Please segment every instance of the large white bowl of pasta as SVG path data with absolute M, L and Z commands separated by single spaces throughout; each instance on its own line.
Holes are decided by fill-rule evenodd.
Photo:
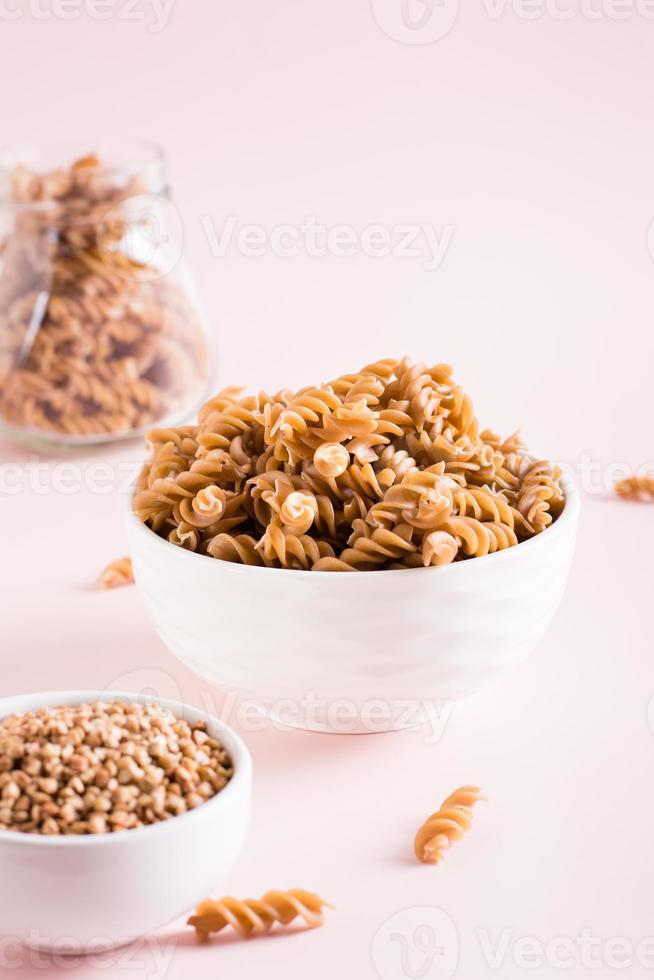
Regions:
M 478 691 L 534 651 L 562 600 L 574 551 L 579 504 L 576 488 L 565 482 L 565 506 L 558 520 L 540 535 L 507 550 L 448 566 L 392 570 L 356 575 L 265 568 L 212 559 L 172 545 L 159 537 L 130 513 L 128 517 L 130 547 L 136 579 L 157 630 L 167 647 L 189 668 L 212 685 L 235 692 L 283 724 L 318 731 L 345 733 L 385 731 L 409 727 L 439 716 L 448 703 Z
M 135 577 L 159 634 L 174 654 L 205 681 L 253 701 L 263 713 L 287 725 L 324 732 L 373 732 L 410 727 L 441 713 L 444 705 L 475 692 L 528 655 L 541 639 L 563 596 L 574 550 L 579 508 L 578 492 L 555 465 L 528 454 L 516 436 L 504 440 L 478 426 L 470 402 L 444 365 L 414 365 L 405 361 L 380 361 L 321 386 L 273 395 L 242 396 L 235 388 L 220 393 L 201 410 L 197 425 L 151 432 L 150 453 L 130 501 L 128 527 Z

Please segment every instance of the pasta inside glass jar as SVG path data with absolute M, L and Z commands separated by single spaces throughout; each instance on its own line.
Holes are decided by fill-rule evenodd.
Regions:
M 210 375 L 205 325 L 181 258 L 182 243 L 181 220 L 169 197 L 164 157 L 155 147 L 138 146 L 87 154 L 62 167 L 52 165 L 30 153 L 5 153 L 0 159 L 0 198 L 3 220 L 0 229 L 0 423 L 9 434 L 31 443 L 88 444 L 138 435 L 154 423 L 180 422 L 202 402 Z

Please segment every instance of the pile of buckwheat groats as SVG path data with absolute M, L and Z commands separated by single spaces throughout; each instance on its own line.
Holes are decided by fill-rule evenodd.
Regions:
M 200 805 L 223 789 L 233 774 L 230 756 L 218 741 L 210 737 L 203 722 L 189 724 L 158 704 L 132 704 L 118 700 L 42 709 L 35 712 L 12 715 L 0 721 L 0 830 L 50 835 L 106 833 L 141 827 L 177 816 Z

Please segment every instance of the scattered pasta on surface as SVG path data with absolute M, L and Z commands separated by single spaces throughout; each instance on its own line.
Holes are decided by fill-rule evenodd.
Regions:
M 138 261 L 129 254 L 130 229 L 136 218 L 124 209 L 126 200 L 152 190 L 143 176 L 121 174 L 106 168 L 96 156 L 90 155 L 74 162 L 70 168 L 39 174 L 20 164 L 9 176 L 9 195 L 13 210 L 13 227 L 0 247 L 0 415 L 10 425 L 71 439 L 126 433 L 147 427 L 171 412 L 192 405 L 205 386 L 207 375 L 206 345 L 196 312 L 185 292 L 146 263 Z
M 614 488 L 616 493 L 625 499 L 642 501 L 647 502 L 654 502 L 654 477 L 634 477 L 636 476 L 623 479 L 616 483 Z
M 477 786 L 462 786 L 451 794 L 443 803 L 438 811 L 428 817 L 417 833 L 414 844 L 415 856 L 424 863 L 439 863 L 444 857 L 444 851 L 450 846 L 451 842 L 459 840 L 470 829 L 473 815 L 472 808 L 476 802 L 486 799 Z
M 275 923 L 285 926 L 297 918 L 303 919 L 307 927 L 313 928 L 322 925 L 324 920 L 323 909 L 334 907 L 315 894 L 299 889 L 286 891 L 269 891 L 259 900 L 253 899 L 239 900 L 229 896 L 216 900 L 208 899 L 199 905 L 194 915 L 189 918 L 188 924 L 194 927 L 199 941 L 206 941 L 211 933 L 219 932 L 227 926 L 231 927 L 244 938 L 267 933 Z
M 100 586 L 104 589 L 110 589 L 127 585 L 132 584 L 134 580 L 131 557 L 124 557 L 108 564 L 100 576 Z
M 230 562 L 267 567 L 337 572 L 368 571 L 444 565 L 509 548 L 543 531 L 559 516 L 565 503 L 558 466 L 529 456 L 516 434 L 503 441 L 489 430 L 480 431 L 470 399 L 453 379 L 450 366 L 415 364 L 406 359 L 380 361 L 318 387 L 245 396 L 236 388 L 225 388 L 201 409 L 197 425 L 152 430 L 149 434 L 150 458 L 141 472 L 133 502 L 134 513 L 158 535 L 181 547 Z

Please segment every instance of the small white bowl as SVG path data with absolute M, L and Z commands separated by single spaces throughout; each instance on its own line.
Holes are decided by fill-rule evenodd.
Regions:
M 157 702 L 188 722 L 206 721 L 208 732 L 225 746 L 233 761 L 234 774 L 224 789 L 192 811 L 147 827 L 102 835 L 71 835 L 56 837 L 0 831 L 0 935 L 17 939 L 33 949 L 71 954 L 112 949 L 149 933 L 188 912 L 211 893 L 233 866 L 243 846 L 249 821 L 251 790 L 251 757 L 242 740 L 223 723 L 201 711 L 154 697 L 104 691 L 67 691 L 15 696 L 0 700 L 0 717 L 57 705 L 117 699 L 146 703 Z
M 310 730 L 343 733 L 386 731 L 414 726 L 440 710 L 442 704 L 476 692 L 508 667 L 524 659 L 541 639 L 563 596 L 574 550 L 579 510 L 579 493 L 570 481 L 564 481 L 565 507 L 559 518 L 544 532 L 505 551 L 440 567 L 355 573 L 310 572 L 238 565 L 190 552 L 161 539 L 129 511 L 127 525 L 135 577 L 158 632 L 169 649 L 194 672 L 215 685 L 253 699 L 262 712 L 286 724 Z

